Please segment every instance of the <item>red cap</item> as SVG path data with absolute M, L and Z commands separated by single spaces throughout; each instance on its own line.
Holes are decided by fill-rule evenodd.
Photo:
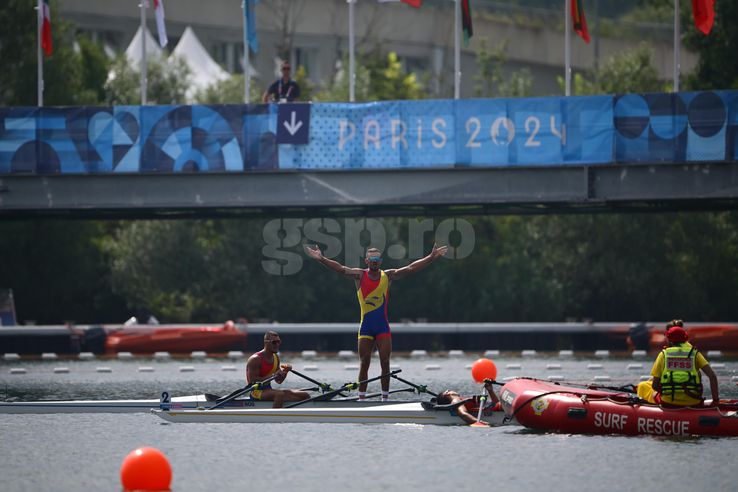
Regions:
M 677 326 L 673 326 L 666 331 L 666 336 L 669 341 L 673 343 L 682 343 L 688 341 L 688 334 L 684 328 Z

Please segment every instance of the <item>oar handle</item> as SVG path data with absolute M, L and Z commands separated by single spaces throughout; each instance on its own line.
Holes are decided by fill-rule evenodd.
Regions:
M 427 386 L 423 385 L 418 385 L 413 383 L 393 374 L 390 374 L 393 378 L 414 388 L 419 394 L 426 393 L 436 397 L 439 395 L 427 389 Z
M 373 378 L 366 379 L 362 381 L 346 383 L 342 387 L 321 395 L 293 403 L 284 407 L 285 408 L 291 408 L 302 405 L 306 403 L 320 399 L 322 401 L 331 399 L 332 397 L 345 391 L 350 391 L 357 388 L 362 384 L 372 382 L 388 376 L 393 376 L 401 371 L 401 368 Z
M 215 405 L 209 408 L 208 410 L 213 410 L 218 409 L 224 406 L 224 405 L 237 397 L 249 392 L 256 390 L 266 383 L 270 382 L 276 378 L 280 374 L 277 372 L 271 376 L 261 381 L 253 383 L 243 388 L 232 393 L 222 400 Z
M 298 371 L 294 369 L 289 370 L 296 375 L 312 383 L 317 385 L 323 393 L 334 390 L 329 383 L 322 383 Z

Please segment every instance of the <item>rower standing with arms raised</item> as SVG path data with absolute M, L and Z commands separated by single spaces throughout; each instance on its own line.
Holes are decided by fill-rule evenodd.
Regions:
M 264 380 L 277 373 L 275 381 L 278 385 L 283 382 L 292 368 L 290 364 L 281 364 L 278 353 L 281 342 L 279 335 L 274 331 L 267 331 L 264 336 L 264 348 L 249 357 L 246 367 L 247 371 L 247 384 L 252 384 Z M 285 389 L 286 390 L 272 389 L 270 381 L 250 393 L 252 397 L 263 401 L 273 401 L 273 408 L 281 408 L 284 401 L 300 401 L 310 398 L 310 394 L 304 391 Z
M 367 380 L 372 352 L 376 346 L 379 355 L 382 374 L 388 374 L 390 370 L 390 359 L 392 348 L 390 328 L 387 313 L 390 282 L 421 270 L 439 258 L 445 255 L 448 250 L 447 246 L 438 247 L 434 245 L 430 254 L 404 267 L 397 269 L 380 270 L 382 259 L 380 250 L 376 248 L 369 248 L 366 253 L 365 262 L 367 269 L 348 267 L 325 257 L 317 246 L 312 247 L 304 246 L 308 255 L 335 272 L 354 279 L 361 312 L 361 318 L 358 336 L 358 350 L 360 361 L 359 381 Z M 387 401 L 389 394 L 389 375 L 381 379 L 382 401 Z M 367 383 L 362 383 L 359 387 L 359 399 L 365 398 Z

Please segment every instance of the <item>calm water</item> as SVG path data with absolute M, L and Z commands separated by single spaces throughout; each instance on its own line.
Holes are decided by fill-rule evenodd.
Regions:
M 577 436 L 534 433 L 514 426 L 487 429 L 406 425 L 234 424 L 167 424 L 150 414 L 94 414 L 61 415 L 0 415 L 0 487 L 5 491 L 120 490 L 119 468 L 123 458 L 138 446 L 152 446 L 164 451 L 173 466 L 173 491 L 273 489 L 309 491 L 392 490 L 456 491 L 501 488 L 506 491 L 557 487 L 572 490 L 610 490 L 621 486 L 629 490 L 692 491 L 696 485 L 709 490 L 737 490 L 738 470 L 735 466 L 736 438 L 708 438 L 670 439 L 650 437 Z M 0 362 L 0 394 L 9 399 L 61 398 L 155 398 L 165 389 L 177 394 L 204 392 L 226 393 L 242 385 L 243 363 L 224 360 L 155 362 L 137 361 L 38 362 Z M 613 384 L 635 382 L 650 369 L 650 361 L 539 358 L 499 357 L 499 378 L 518 375 L 543 377 L 556 373 L 571 381 L 589 382 L 595 375 L 610 375 Z M 405 379 L 427 384 L 433 390 L 453 388 L 469 393 L 478 391 L 465 367 L 476 357 L 458 359 L 434 358 L 421 360 L 393 359 Z M 343 367 L 356 361 L 292 359 L 296 369 L 317 366 L 309 375 L 335 384 L 354 380 L 356 372 Z M 738 389 L 731 380 L 738 370 L 737 361 L 724 361 L 725 367 L 718 370 L 724 397 L 738 397 Z M 682 473 L 656 474 L 667 463 L 686 463 L 690 480 Z M 10 367 L 24 367 L 26 375 L 9 375 Z M 68 366 L 70 374 L 53 374 L 54 367 Z M 138 373 L 141 364 L 155 368 L 154 373 Z M 237 365 L 238 372 L 222 372 L 222 365 Z M 288 386 L 302 387 L 300 380 L 291 375 Z M 643 370 L 626 369 L 633 362 L 643 362 Z M 96 373 L 98 366 L 110 367 L 113 373 Z M 194 372 L 179 372 L 182 365 L 193 366 Z M 589 364 L 602 364 L 602 368 L 588 369 Z M 559 364 L 561 368 L 547 369 L 548 364 Z M 425 369 L 429 365 L 439 366 L 438 370 Z

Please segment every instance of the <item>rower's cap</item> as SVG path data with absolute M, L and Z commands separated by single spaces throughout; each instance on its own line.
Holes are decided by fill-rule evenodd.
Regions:
M 669 341 L 673 343 L 682 343 L 688 341 L 688 335 L 685 329 L 679 326 L 673 326 L 666 331 L 666 336 Z

